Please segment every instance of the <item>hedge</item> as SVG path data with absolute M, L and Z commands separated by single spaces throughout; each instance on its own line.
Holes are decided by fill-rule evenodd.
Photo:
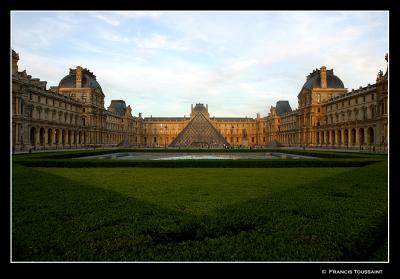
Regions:
M 33 159 L 29 160 L 19 160 L 16 163 L 29 167 L 49 167 L 72 168 L 95 167 L 129 167 L 174 168 L 287 168 L 310 167 L 360 167 L 381 161 L 376 159 L 332 159 L 328 160 L 306 159 L 285 159 L 263 160 L 251 159 L 229 160 L 150 160 L 94 160 L 82 159 L 78 160 L 72 159 L 67 159 L 63 160 L 59 159 L 48 160 Z

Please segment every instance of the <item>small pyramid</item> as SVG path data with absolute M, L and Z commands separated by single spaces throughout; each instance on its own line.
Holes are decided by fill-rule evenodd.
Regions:
M 210 147 L 217 147 L 230 146 L 224 138 L 218 131 L 202 113 L 197 113 L 194 117 L 189 123 L 175 139 L 170 145 L 172 147 Z

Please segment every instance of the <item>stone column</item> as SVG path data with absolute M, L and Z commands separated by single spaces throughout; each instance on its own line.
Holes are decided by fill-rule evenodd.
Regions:
M 58 140 L 58 143 L 59 145 L 62 144 L 62 130 L 60 129 L 59 128 L 57 136 Z
M 359 138 L 360 134 L 359 136 L 359 128 L 356 128 L 356 136 L 355 145 L 358 146 L 359 146 L 360 143 Z
M 332 141 L 333 135 L 332 130 L 328 130 L 329 136 L 328 135 L 329 141 L 329 146 L 332 146 Z
M 61 131 L 61 142 L 60 142 L 63 146 L 64 147 L 66 143 L 67 133 L 67 132 L 65 129 L 63 134 L 63 131 Z
M 43 138 L 44 136 L 43 142 L 43 146 L 45 146 L 47 142 L 48 138 L 48 131 L 45 127 L 44 129 L 44 133 Z
M 52 130 L 51 134 L 52 132 L 51 139 L 51 145 L 55 145 L 55 140 L 56 142 L 55 137 L 55 129 L 52 129 Z
M 330 143 L 330 134 L 328 129 L 325 134 L 326 141 L 326 145 L 327 147 Z
M 15 144 L 19 144 L 20 142 L 19 143 L 20 135 L 20 124 L 16 123 L 14 127 L 15 133 L 15 141 L 13 138 L 13 143 Z
M 338 128 L 336 131 L 336 139 L 337 137 L 336 146 L 339 147 L 340 147 L 342 143 L 341 140 L 341 136 L 340 134 L 339 136 L 339 131 L 341 135 L 340 128 L 339 130 Z
M 342 140 L 341 141 L 341 145 L 344 146 L 346 145 L 345 138 L 345 130 L 343 127 L 341 130 L 341 134 Z
M 36 128 L 35 135 L 35 146 L 40 146 L 40 128 Z
M 22 126 L 21 128 L 22 140 L 21 144 L 25 146 L 26 145 L 30 145 L 30 129 L 29 125 L 25 123 L 26 124 L 21 124 Z

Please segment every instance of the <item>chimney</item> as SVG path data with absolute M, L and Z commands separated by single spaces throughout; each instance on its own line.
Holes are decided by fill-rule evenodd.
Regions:
M 142 113 L 139 113 L 139 118 L 142 118 Z
M 193 104 L 191 104 L 191 114 L 193 111 Z
M 327 76 L 326 67 L 324 66 L 322 66 L 320 70 L 321 87 L 322 88 L 327 88 Z
M 17 74 L 18 70 L 18 66 L 17 64 L 19 59 L 19 55 L 13 50 L 12 51 L 12 73 L 13 75 Z
M 77 66 L 76 69 L 76 88 L 82 88 L 82 68 L 81 66 Z
M 208 104 L 206 104 L 206 110 L 208 113 Z

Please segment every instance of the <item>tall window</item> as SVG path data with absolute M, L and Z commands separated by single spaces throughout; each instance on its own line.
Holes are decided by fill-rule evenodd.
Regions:
M 321 101 L 321 95 L 319 94 L 317 94 L 317 103 L 320 103 Z

